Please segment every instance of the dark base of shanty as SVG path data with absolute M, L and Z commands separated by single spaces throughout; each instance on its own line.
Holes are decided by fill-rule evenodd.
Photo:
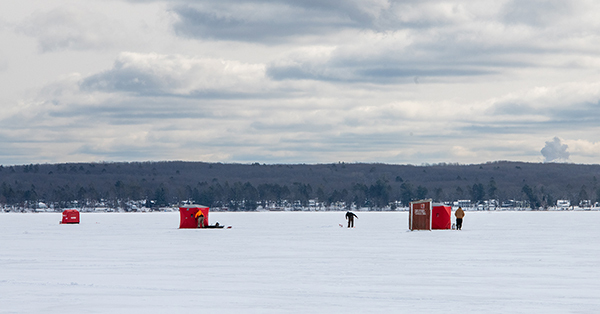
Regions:
M 221 229 L 225 228 L 230 229 L 232 228 L 232 226 L 218 225 L 209 225 L 201 228 L 179 228 L 182 229 Z
M 59 224 L 79 224 L 79 222 L 59 222 Z
M 202 228 L 225 228 L 225 227 L 229 229 L 230 228 L 232 228 L 232 226 L 227 226 L 227 227 L 223 225 L 209 225 Z

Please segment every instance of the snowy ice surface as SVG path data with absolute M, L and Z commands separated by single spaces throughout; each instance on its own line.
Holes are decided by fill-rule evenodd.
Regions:
M 600 212 L 466 212 L 463 230 L 407 231 L 407 212 L 357 212 L 356 229 L 340 228 L 345 222 L 343 212 L 264 212 L 240 213 L 210 212 L 210 223 L 232 224 L 233 229 L 179 229 L 179 213 L 82 213 L 80 225 L 60 225 L 61 213 L 25 214 L 0 214 L 0 313 L 443 313 L 600 313 Z

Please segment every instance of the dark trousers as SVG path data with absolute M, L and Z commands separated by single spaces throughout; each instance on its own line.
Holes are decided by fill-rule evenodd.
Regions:
M 348 228 L 354 227 L 354 221 L 353 217 L 350 217 L 348 220 Z
M 463 219 L 461 218 L 456 218 L 456 226 L 458 230 L 461 230 L 462 226 L 462 223 Z

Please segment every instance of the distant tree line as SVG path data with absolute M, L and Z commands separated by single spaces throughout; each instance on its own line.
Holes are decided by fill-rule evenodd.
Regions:
M 147 206 L 167 206 L 189 201 L 214 207 L 227 207 L 231 210 L 252 210 L 268 202 L 281 203 L 291 201 L 306 205 L 310 199 L 317 199 L 327 205 L 339 202 L 364 207 L 381 208 L 399 200 L 404 206 L 414 200 L 430 198 L 438 202 L 468 199 L 475 203 L 490 199 L 505 200 L 526 200 L 534 208 L 553 206 L 559 198 L 578 205 L 581 200 L 600 201 L 600 189 L 596 179 L 600 174 L 600 165 L 498 162 L 475 165 L 441 164 L 421 166 L 354 163 L 276 165 L 246 164 L 232 164 L 172 161 L 168 162 L 39 164 L 0 166 L 0 205 L 20 205 L 44 202 L 59 208 L 103 203 L 112 206 L 120 206 L 130 200 L 146 200 Z

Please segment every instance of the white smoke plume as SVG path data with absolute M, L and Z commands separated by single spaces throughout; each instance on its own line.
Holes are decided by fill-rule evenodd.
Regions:
M 562 144 L 560 139 L 558 137 L 554 137 L 553 141 L 547 141 L 545 147 L 540 151 L 544 157 L 544 162 L 561 161 L 567 161 L 569 158 L 569 152 L 567 152 L 568 145 Z

